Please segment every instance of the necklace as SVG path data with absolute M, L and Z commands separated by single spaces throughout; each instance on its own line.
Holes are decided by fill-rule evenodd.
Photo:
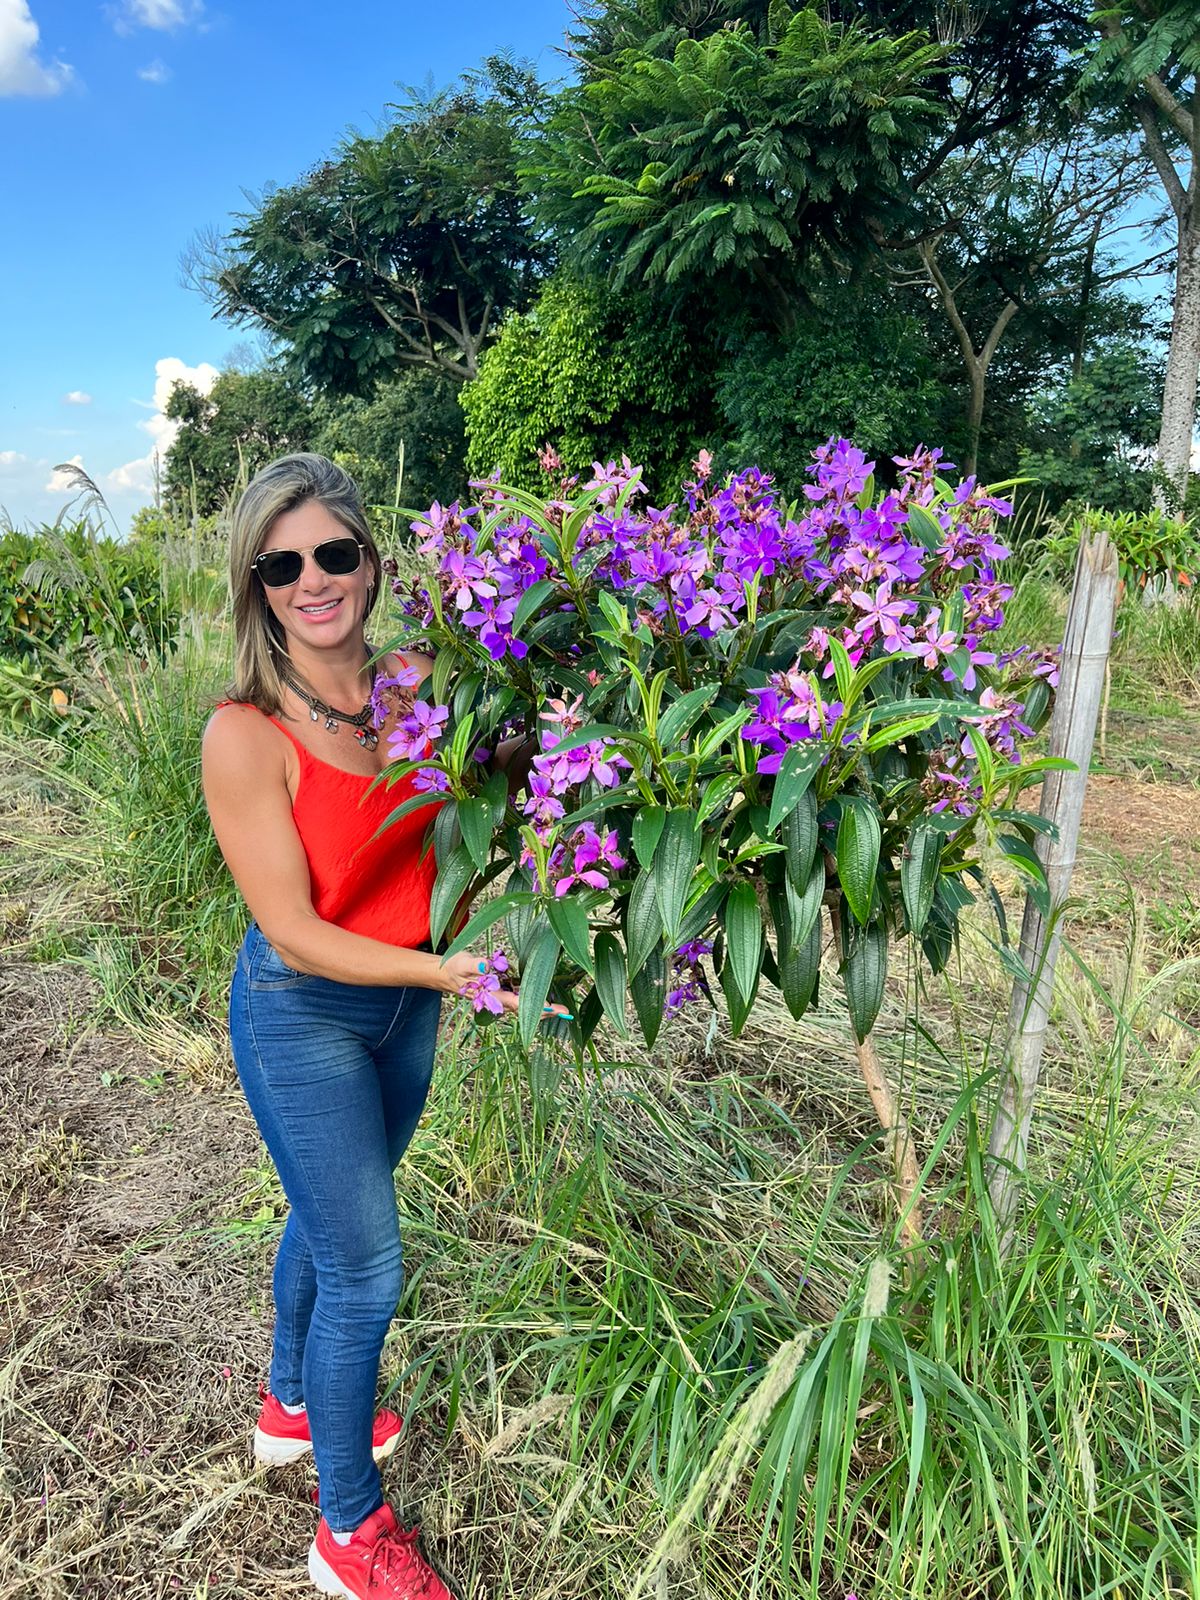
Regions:
M 354 728 L 356 741 L 368 751 L 373 751 L 378 745 L 378 735 L 373 726 L 374 709 L 370 697 L 358 712 L 348 712 L 329 705 L 298 680 L 294 674 L 285 668 L 283 675 L 285 683 L 309 709 L 310 720 L 315 724 L 323 719 L 326 731 L 334 735 L 338 733 L 340 724 L 344 723 Z M 377 675 L 377 665 L 371 667 L 372 689 Z

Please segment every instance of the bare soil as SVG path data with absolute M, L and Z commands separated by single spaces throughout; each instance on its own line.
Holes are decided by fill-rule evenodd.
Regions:
M 0 973 L 6 1047 L 0 1069 L 0 1113 L 7 1131 L 0 1197 L 0 1598 L 61 1597 L 271 1597 L 311 1592 L 302 1564 L 314 1523 L 309 1473 L 301 1466 L 263 1478 L 252 1471 L 249 1443 L 269 1346 L 265 1311 L 267 1244 L 262 1229 L 240 1236 L 236 1224 L 259 1152 L 256 1131 L 237 1092 L 201 1087 L 142 1058 L 128 1039 L 87 1030 L 88 997 L 74 969 L 13 964 Z

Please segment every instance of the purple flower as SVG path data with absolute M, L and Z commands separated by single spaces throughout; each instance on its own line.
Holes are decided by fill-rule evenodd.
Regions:
M 450 786 L 448 774 L 442 768 L 434 766 L 425 766 L 415 770 L 412 774 L 412 787 L 419 792 L 449 792 Z
M 411 710 L 388 737 L 388 753 L 391 760 L 416 760 L 428 754 L 433 744 L 442 737 L 449 714 L 449 707 L 444 705 L 433 706 L 423 701 L 415 701 Z
M 501 977 L 509 971 L 509 962 L 506 954 L 501 948 L 483 958 L 480 964 L 483 969 L 479 974 L 468 979 L 458 990 L 459 995 L 470 1000 L 476 1014 L 485 1010 L 493 1014 L 501 1015 L 504 1009 L 499 997 L 502 986 Z

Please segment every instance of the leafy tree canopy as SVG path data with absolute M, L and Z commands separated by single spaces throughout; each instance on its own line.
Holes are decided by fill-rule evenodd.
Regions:
M 680 294 L 715 279 L 728 304 L 752 308 L 782 330 L 793 323 L 797 301 L 831 260 L 844 269 L 870 252 L 870 234 L 898 229 L 912 199 L 904 168 L 943 115 L 926 87 L 944 52 L 914 34 L 893 39 L 852 24 L 833 23 L 775 0 L 764 28 L 737 19 L 702 38 L 683 37 L 665 59 L 633 46 L 618 49 L 605 68 L 560 96 L 545 137 L 523 169 L 548 222 L 572 238 L 581 257 L 608 271 L 617 290 L 646 282 Z
M 354 477 L 368 506 L 396 505 L 398 465 L 403 448 L 403 476 L 398 503 L 418 508 L 436 500 L 445 504 L 461 496 L 465 485 L 465 420 L 459 401 L 459 385 L 444 374 L 417 369 L 403 372 L 394 382 L 381 386 L 369 401 L 347 396 L 317 405 L 314 448 L 342 465 Z
M 548 250 L 530 223 L 515 171 L 519 148 L 540 114 L 545 94 L 532 71 L 497 56 L 455 88 L 392 108 L 395 119 L 379 137 L 353 136 L 299 183 L 267 193 L 254 211 L 242 217 L 200 270 L 220 316 L 264 329 L 282 345 L 293 371 L 327 393 L 364 393 L 405 366 L 429 366 L 461 381 L 472 378 L 499 313 L 528 305 Z
M 654 489 L 675 485 L 698 445 L 712 441 L 715 425 L 711 376 L 715 355 L 699 317 L 666 319 L 646 294 L 614 295 L 599 285 L 560 275 L 548 283 L 532 312 L 510 318 L 483 363 L 479 380 L 462 393 L 469 439 L 468 464 L 481 477 L 499 467 L 504 482 L 537 487 L 541 482 L 536 453 L 548 443 L 556 448 L 570 471 L 629 454 L 639 462 L 657 462 L 663 478 L 653 480 Z
M 206 397 L 187 384 L 177 382 L 168 400 L 165 415 L 182 424 L 164 462 L 164 490 L 167 500 L 202 516 L 220 511 L 240 479 L 246 478 L 280 454 L 310 448 L 314 429 L 309 403 L 290 379 L 269 367 L 251 371 L 227 370 L 220 375 Z

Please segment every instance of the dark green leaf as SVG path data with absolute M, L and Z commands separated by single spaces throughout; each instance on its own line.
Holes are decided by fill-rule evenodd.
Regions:
M 547 998 L 557 965 L 561 941 L 552 927 L 544 926 L 534 935 L 528 955 L 521 968 L 518 1010 L 518 1030 L 523 1047 L 528 1050 L 538 1025 L 542 1019 Z
M 655 894 L 654 879 L 648 871 L 643 870 L 634 881 L 627 903 L 625 927 L 628 975 L 631 979 L 641 968 L 651 951 L 662 946 L 662 921 Z
M 714 681 L 687 692 L 674 701 L 661 715 L 658 727 L 658 738 L 662 749 L 668 750 L 685 736 L 698 718 L 719 692 L 720 684 Z
M 662 922 L 662 929 L 670 940 L 677 941 L 679 927 L 700 853 L 701 837 L 699 821 L 693 810 L 678 808 L 668 812 L 654 856 L 652 870 L 656 897 Z
M 753 988 L 749 997 L 745 997 L 740 993 L 729 958 L 723 962 L 720 974 L 720 983 L 725 996 L 730 1018 L 731 1030 L 734 1037 L 740 1035 L 752 1008 L 757 989 L 757 973 Z
M 502 771 L 495 771 L 482 790 L 482 794 L 490 806 L 492 829 L 498 828 L 503 822 L 506 812 L 509 792 L 507 774 Z
M 636 814 L 632 827 L 632 845 L 639 864 L 644 868 L 649 868 L 666 820 L 666 809 L 659 806 L 645 806 Z
M 776 775 L 770 803 L 768 829 L 772 835 L 783 819 L 790 814 L 802 796 L 807 792 L 825 754 L 822 742 L 816 739 L 793 745 L 787 752 Z
M 457 803 L 450 798 L 435 818 L 433 824 L 433 841 L 435 858 L 440 866 L 459 843 L 462 837 L 458 822 Z
M 531 905 L 535 898 L 528 890 L 506 892 L 488 901 L 473 914 L 445 952 L 447 958 L 466 948 L 480 935 L 502 918 L 508 916 L 516 907 Z
M 460 843 L 454 847 L 439 867 L 430 902 L 430 937 L 435 949 L 456 908 L 476 874 L 475 866 L 465 846 Z
M 550 921 L 570 958 L 585 971 L 591 974 L 593 969 L 590 945 L 590 931 L 587 913 L 577 896 L 569 893 L 561 898 L 551 898 L 547 908 Z
M 705 890 L 685 912 L 679 930 L 679 943 L 682 944 L 702 937 L 708 930 L 712 921 L 718 914 L 728 895 L 728 884 L 718 881 Z
M 743 1000 L 749 1001 L 755 993 L 760 975 L 765 937 L 756 892 L 752 884 L 742 880 L 731 889 L 724 916 L 724 926 L 727 943 L 726 966 L 731 969 L 738 992 Z
M 630 982 L 630 992 L 643 1036 L 648 1047 L 653 1045 L 661 1028 L 666 996 L 666 968 L 661 949 L 654 949 Z
M 611 931 L 602 931 L 596 935 L 594 947 L 596 989 L 606 1015 L 623 1037 L 628 1037 L 625 1019 L 626 971 L 624 953 L 616 936 Z
M 844 925 L 846 948 L 842 974 L 852 1028 L 857 1039 L 862 1042 L 871 1031 L 881 1007 L 887 970 L 887 935 L 882 923 L 878 921 L 862 927 L 848 920 Z
M 513 634 L 519 637 L 526 622 L 547 600 L 556 590 L 556 584 L 547 578 L 536 582 L 523 592 L 514 614 L 512 628 Z
M 807 937 L 798 943 L 794 942 L 785 951 L 781 948 L 779 966 L 781 991 L 790 1013 L 796 1020 L 800 1019 L 813 1001 L 819 973 L 822 943 L 822 928 L 819 920 L 814 920 Z
M 937 879 L 942 842 L 939 831 L 919 822 L 909 834 L 902 856 L 900 870 L 901 891 L 908 927 L 917 936 L 923 932 L 932 906 Z
M 474 864 L 480 872 L 486 871 L 492 839 L 492 810 L 489 800 L 483 796 L 473 796 L 458 802 L 457 817 L 463 840 Z
M 859 923 L 865 924 L 868 920 L 874 895 L 881 843 L 880 821 L 874 808 L 864 797 L 846 796 L 843 800 L 842 814 L 837 836 L 836 855 L 840 885 L 853 915 Z
M 780 837 L 785 847 L 785 862 L 788 878 L 796 890 L 802 892 L 809 883 L 814 856 L 816 852 L 818 835 L 817 803 L 815 794 L 810 787 L 799 798 L 796 804 L 784 817 Z

